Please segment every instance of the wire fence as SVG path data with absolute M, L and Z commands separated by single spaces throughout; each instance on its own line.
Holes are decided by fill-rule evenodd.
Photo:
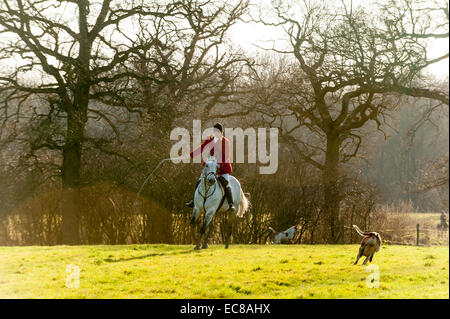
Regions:
M 415 228 L 390 229 L 386 229 L 378 230 L 377 231 L 381 236 L 385 244 L 406 245 L 426 246 L 433 245 L 449 245 L 449 233 L 448 229 L 444 230 L 440 230 L 436 228 L 428 228 L 421 227 L 420 223 L 418 223 Z M 348 229 L 353 229 L 353 227 L 346 226 L 342 226 L 343 228 Z M 341 240 L 343 244 L 346 238 L 342 236 Z

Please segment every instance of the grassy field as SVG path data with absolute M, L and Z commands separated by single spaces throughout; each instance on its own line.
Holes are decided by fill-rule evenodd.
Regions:
M 150 245 L 117 246 L 0 247 L 0 298 L 449 298 L 449 247 L 384 246 L 373 260 L 379 268 L 380 279 L 378 288 L 368 288 L 366 282 L 369 275 L 365 266 L 352 266 L 358 245 L 319 245 L 261 246 L 233 245 L 227 251 L 221 246 L 212 246 L 207 250 L 193 251 L 192 246 Z M 72 264 L 80 268 L 79 288 L 66 288 L 66 267 Z

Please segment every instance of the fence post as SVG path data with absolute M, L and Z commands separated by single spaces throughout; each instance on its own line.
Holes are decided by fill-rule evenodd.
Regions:
M 341 244 L 344 244 L 344 221 L 342 218 L 341 223 Z
M 419 238 L 420 240 L 419 236 L 420 237 L 419 233 L 420 235 L 420 230 L 419 226 L 420 227 L 418 223 L 416 226 L 417 230 L 416 245 L 417 246 L 419 246 Z

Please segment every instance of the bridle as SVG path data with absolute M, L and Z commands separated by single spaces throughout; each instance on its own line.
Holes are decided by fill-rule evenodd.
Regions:
M 201 177 L 204 186 L 205 192 L 203 195 L 200 190 L 201 189 L 198 189 L 198 193 L 203 199 L 203 204 L 202 202 L 203 209 L 206 213 L 206 203 L 207 199 L 211 197 L 215 194 L 217 187 L 219 183 L 217 175 L 217 173 L 219 169 L 219 165 L 217 163 L 215 171 L 211 171 L 206 174 L 203 173 Z M 215 212 L 219 210 L 222 205 L 225 198 L 224 191 L 221 187 L 220 189 L 222 194 L 222 199 L 219 205 L 216 209 Z M 207 181 L 209 176 L 211 176 L 211 174 L 214 178 L 214 184 L 210 186 L 209 186 Z
M 205 190 L 205 194 L 201 193 L 200 189 L 199 188 L 198 193 L 203 199 L 203 208 L 206 212 L 205 206 L 207 199 L 211 197 L 216 191 L 218 183 L 217 178 L 217 172 L 219 168 L 219 165 L 217 165 L 215 171 L 208 172 L 207 174 L 202 174 L 202 178 L 204 185 Z M 212 186 L 208 186 L 207 180 L 209 176 L 210 176 L 213 175 L 215 180 L 214 185 Z M 213 188 L 212 192 L 210 192 L 211 187 L 213 187 Z M 218 209 L 219 209 L 221 205 L 219 205 Z
M 202 194 L 200 190 L 198 191 L 199 195 L 203 198 L 203 203 L 205 203 L 207 199 L 213 195 L 217 187 L 217 173 L 215 172 L 210 172 L 202 176 L 202 178 L 204 185 L 205 190 L 205 194 Z M 213 191 L 209 194 L 208 193 L 212 186 L 208 186 L 207 180 L 210 175 L 213 175 L 215 180 Z

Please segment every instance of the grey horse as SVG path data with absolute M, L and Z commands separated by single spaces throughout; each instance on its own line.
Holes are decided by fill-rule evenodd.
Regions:
M 205 214 L 204 222 L 200 229 L 200 235 L 194 249 L 203 249 L 208 248 L 208 239 L 212 230 L 211 223 L 215 214 L 221 212 L 226 213 L 225 240 L 225 248 L 228 248 L 233 229 L 233 225 L 236 217 L 243 217 L 245 213 L 249 210 L 249 202 L 242 190 L 239 182 L 235 177 L 231 176 L 229 182 L 232 189 L 234 204 L 237 209 L 234 213 L 228 209 L 228 204 L 224 198 L 224 191 L 217 179 L 218 163 L 214 157 L 210 157 L 206 162 L 201 174 L 199 185 L 194 194 L 194 206 L 190 224 L 195 226 L 201 213 Z

